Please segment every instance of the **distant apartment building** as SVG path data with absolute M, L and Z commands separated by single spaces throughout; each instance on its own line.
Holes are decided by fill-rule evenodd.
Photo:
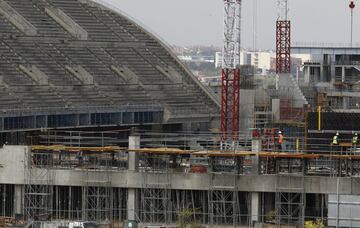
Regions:
M 270 69 L 271 67 L 271 57 L 272 59 L 275 55 L 276 54 L 272 51 L 258 51 L 256 52 L 249 52 L 250 57 L 247 59 L 250 59 L 250 62 L 247 63 L 250 65 L 252 65 L 258 70 L 256 71 L 262 74 L 266 74 Z
M 254 66 L 258 74 L 262 74 L 264 75 L 270 72 L 276 72 L 276 53 L 273 51 L 252 51 L 242 50 L 240 58 L 240 65 L 250 65 Z M 311 54 L 291 54 L 291 68 L 294 74 L 301 69 L 304 63 L 311 61 Z M 215 52 L 215 59 L 214 63 L 216 68 L 220 68 L 222 65 L 222 52 Z
M 222 52 L 216 52 L 215 55 L 215 68 L 220 68 L 222 65 L 223 55 L 222 57 Z
M 215 62 L 214 60 L 215 66 L 216 68 L 220 68 L 222 65 L 223 58 L 222 53 L 223 52 L 216 52 L 215 55 Z M 246 57 L 247 52 L 243 51 L 241 51 L 240 54 L 240 65 L 246 65 L 247 63 L 247 55 Z
M 240 65 L 250 65 L 255 66 L 256 69 L 261 69 L 261 73 L 266 73 L 271 67 L 271 58 L 275 56 L 275 54 L 271 51 L 255 51 L 257 52 L 244 50 L 245 51 L 241 51 L 240 56 Z M 222 63 L 222 53 L 220 52 L 216 52 L 215 55 L 215 67 L 217 68 L 221 67 Z
M 344 112 L 350 109 L 353 112 L 360 112 L 360 97 L 359 93 L 360 89 L 360 48 L 356 47 L 350 48 L 346 46 L 342 47 L 338 46 L 334 47 L 320 46 L 322 47 L 293 47 L 292 51 L 300 53 L 306 52 L 311 53 L 311 59 L 303 63 L 303 75 L 300 79 L 299 83 L 302 88 L 312 88 L 315 92 L 315 96 L 313 95 L 314 104 L 331 110 Z
M 178 57 L 181 61 L 185 62 L 189 62 L 193 60 L 192 56 L 179 55 Z

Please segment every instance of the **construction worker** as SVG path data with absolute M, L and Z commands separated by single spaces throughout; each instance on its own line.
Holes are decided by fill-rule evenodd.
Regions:
M 338 145 L 339 145 L 339 132 L 336 132 L 336 133 L 333 137 L 331 145 L 331 151 L 334 152 L 340 152 L 340 149 Z
M 358 135 L 356 131 L 353 135 L 352 140 L 352 147 L 351 152 L 355 154 L 358 142 Z
M 358 143 L 358 134 L 355 132 L 352 138 L 352 143 L 353 147 L 357 147 L 356 146 Z
M 281 152 L 283 150 L 284 138 L 284 137 L 281 131 L 279 131 L 278 134 L 278 148 Z
M 339 141 L 339 132 L 337 132 L 334 136 L 332 141 L 332 145 L 336 146 L 337 145 L 339 144 L 338 139 Z

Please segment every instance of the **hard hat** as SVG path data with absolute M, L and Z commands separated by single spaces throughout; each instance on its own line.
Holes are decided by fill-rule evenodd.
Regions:
M 337 132 L 336 135 L 339 135 L 339 132 Z
M 355 135 L 358 135 L 358 133 L 355 133 Z
M 282 134 L 282 132 L 280 131 L 277 133 Z

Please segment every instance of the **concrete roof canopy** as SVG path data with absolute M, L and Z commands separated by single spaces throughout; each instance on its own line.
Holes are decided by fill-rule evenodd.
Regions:
M 129 18 L 97 1 L 85 0 L 0 0 L 0 34 L 1 38 L 0 47 L 0 104 L 1 116 L 32 116 L 34 112 L 44 114 L 70 114 L 84 109 L 89 110 L 110 110 L 114 112 L 118 109 L 126 107 L 142 107 L 142 111 L 150 110 L 154 107 L 159 107 L 169 114 L 168 121 L 173 117 L 186 118 L 203 117 L 210 118 L 218 116 L 219 102 L 213 92 L 199 82 L 162 41 Z

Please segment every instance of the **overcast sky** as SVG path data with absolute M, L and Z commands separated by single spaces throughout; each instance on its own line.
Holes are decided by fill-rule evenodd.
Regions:
M 143 24 L 161 37 L 169 44 L 182 45 L 211 45 L 222 46 L 223 16 L 223 0 L 102 0 L 113 4 L 121 10 Z M 350 43 L 350 11 L 348 7 L 349 0 L 290 0 L 290 16 L 292 23 L 292 42 L 323 42 Z M 258 0 L 258 20 L 257 47 L 265 49 L 275 49 L 275 22 L 277 17 L 276 0 Z M 243 47 L 253 47 L 253 0 L 243 0 L 242 43 Z M 360 0 L 354 11 L 354 43 L 360 42 Z

